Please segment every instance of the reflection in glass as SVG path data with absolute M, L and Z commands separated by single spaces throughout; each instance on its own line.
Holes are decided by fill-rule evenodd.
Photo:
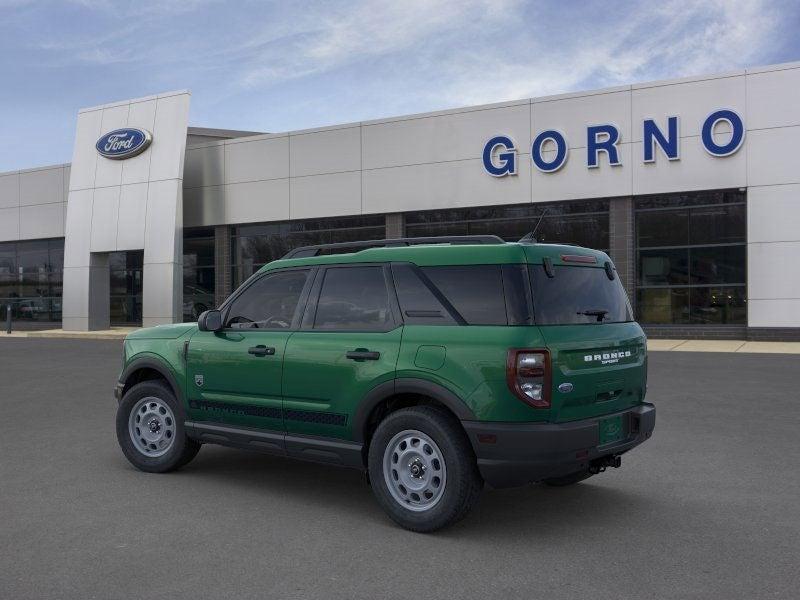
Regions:
M 386 238 L 385 215 L 367 216 L 341 217 L 326 219 L 316 219 L 278 223 L 235 226 L 232 239 L 233 285 L 234 289 L 265 264 L 281 257 L 290 250 L 301 246 L 381 239 Z
M 635 199 L 638 279 L 637 306 L 638 319 L 643 323 L 656 324 L 703 324 L 707 325 L 746 324 L 746 193 L 736 190 L 717 191 L 649 196 Z
M 141 325 L 142 321 L 143 260 L 143 251 L 129 251 L 109 253 L 110 289 L 110 320 L 112 325 Z
M 746 324 L 746 308 L 745 287 L 710 287 L 692 288 L 690 300 L 691 304 L 691 323 L 696 324 Z
M 536 237 L 540 242 L 574 244 L 597 249 L 607 249 L 609 245 L 609 200 L 552 203 L 423 211 L 405 213 L 406 225 L 406 236 L 411 237 L 425 237 L 463 235 L 496 235 L 508 241 L 517 241 L 538 227 Z
M 2 318 L 5 318 L 7 305 L 11 305 L 12 318 L 25 323 L 37 322 L 48 323 L 57 328 L 62 316 L 62 306 L 63 239 L 53 239 L 4 243 L 0 244 L 0 302 Z

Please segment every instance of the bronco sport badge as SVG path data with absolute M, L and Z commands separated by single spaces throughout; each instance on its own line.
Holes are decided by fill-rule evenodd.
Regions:
M 604 365 L 618 363 L 620 359 L 630 357 L 634 354 L 629 350 L 622 351 L 604 352 L 603 353 L 584 355 L 584 362 L 599 362 Z

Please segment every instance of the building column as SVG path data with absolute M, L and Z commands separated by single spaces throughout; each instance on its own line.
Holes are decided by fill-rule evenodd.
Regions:
M 215 306 L 219 307 L 232 292 L 231 234 L 231 230 L 230 226 L 224 225 L 214 227 L 215 245 Z
M 62 327 L 66 330 L 88 331 L 95 330 L 105 330 L 110 328 L 110 279 L 108 253 L 89 253 L 85 261 L 89 264 L 65 264 L 63 271 Z
M 629 197 L 610 199 L 609 228 L 609 253 L 616 267 L 620 280 L 628 295 L 635 310 L 635 258 L 634 235 L 634 220 L 633 199 Z
M 401 213 L 386 214 L 386 232 L 385 234 L 387 239 L 400 238 L 405 237 L 405 222 L 404 215 Z

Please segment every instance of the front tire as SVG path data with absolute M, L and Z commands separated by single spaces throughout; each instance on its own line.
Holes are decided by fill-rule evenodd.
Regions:
M 451 524 L 466 516 L 478 500 L 483 485 L 472 449 L 463 431 L 456 420 L 443 410 L 428 406 L 417 406 L 396 411 L 385 418 L 379 425 L 370 443 L 368 465 L 372 488 L 378 502 L 391 518 L 402 527 L 417 532 L 431 532 Z
M 132 465 L 145 472 L 160 473 L 176 470 L 191 461 L 200 449 L 200 444 L 186 436 L 184 425 L 184 411 L 169 386 L 159 380 L 149 380 L 134 385 L 124 395 L 117 410 L 116 427 L 118 442 L 125 456 Z

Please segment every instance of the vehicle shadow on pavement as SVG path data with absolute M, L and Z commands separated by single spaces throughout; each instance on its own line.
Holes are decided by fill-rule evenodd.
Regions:
M 378 506 L 363 474 L 355 470 L 226 448 L 205 446 L 192 463 L 176 474 L 191 480 L 192 485 L 230 493 L 234 490 L 251 494 L 263 494 L 265 502 L 301 503 L 312 510 L 339 511 L 345 517 L 371 521 L 376 525 L 392 525 Z M 565 488 L 554 488 L 543 485 L 531 485 L 520 488 L 501 490 L 486 489 L 474 511 L 463 521 L 438 533 L 453 538 L 495 538 L 499 536 L 528 536 L 535 532 L 538 537 L 556 536 L 584 530 L 589 522 L 602 527 L 626 527 L 632 512 L 647 512 L 652 509 L 652 498 L 636 491 L 606 484 L 601 476 Z

